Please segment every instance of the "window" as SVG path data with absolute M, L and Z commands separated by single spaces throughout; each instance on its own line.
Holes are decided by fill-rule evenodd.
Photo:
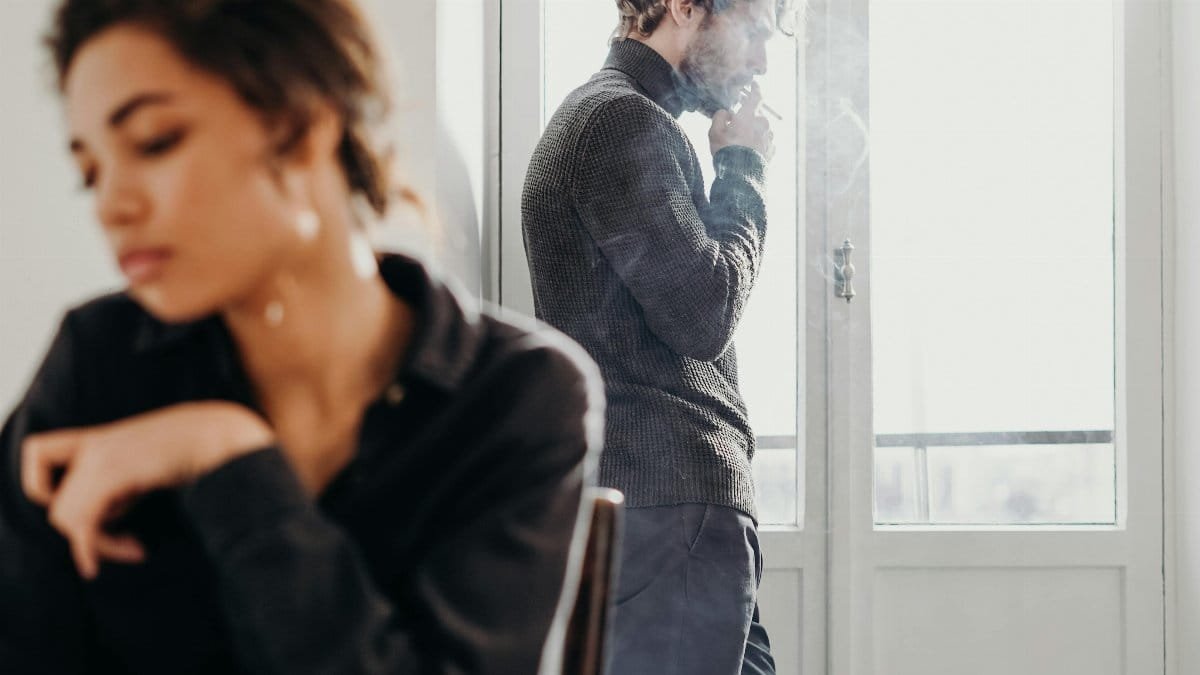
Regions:
M 949 3 L 875 0 L 870 4 L 871 269 L 876 515 L 879 523 L 1116 523 L 1116 455 L 1114 449 L 1114 15 L 1109 3 L 977 0 Z

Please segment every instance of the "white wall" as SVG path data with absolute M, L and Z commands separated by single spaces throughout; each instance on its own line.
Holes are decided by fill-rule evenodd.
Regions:
M 5 91 L 0 110 L 0 403 L 5 415 L 22 391 L 46 347 L 64 307 L 116 285 L 118 280 L 89 211 L 89 202 L 76 188 L 80 180 L 67 155 L 49 62 L 38 41 L 47 27 L 51 3 L 47 0 L 0 0 L 0 81 Z
M 65 150 L 58 100 L 52 85 L 52 69 L 40 42 L 56 0 L 0 0 L 0 83 L 5 89 L 0 111 L 0 409 L 5 415 L 25 388 L 65 308 L 120 284 L 91 212 L 89 199 L 75 188 L 79 180 Z M 401 223 L 386 235 L 386 245 L 429 252 L 471 289 L 479 289 L 479 214 L 482 209 L 485 120 L 484 10 L 479 0 L 366 0 L 381 38 L 398 62 L 398 102 L 403 159 L 407 181 L 432 203 L 444 202 L 442 227 L 435 229 L 415 222 Z M 447 111 L 439 121 L 438 107 Z
M 1200 0 L 1175 0 L 1173 8 L 1173 80 L 1175 259 L 1174 383 L 1175 463 L 1174 483 L 1176 528 L 1175 553 L 1176 658 L 1179 675 L 1200 673 L 1200 600 Z
M 402 217 L 391 222 L 377 243 L 386 248 L 418 252 L 457 279 L 477 296 L 480 292 L 480 215 L 483 210 L 483 186 L 485 165 L 486 90 L 485 73 L 485 11 L 481 0 L 364 0 L 377 20 L 377 31 L 399 62 L 397 112 L 401 131 L 403 179 L 434 207 L 435 222 Z

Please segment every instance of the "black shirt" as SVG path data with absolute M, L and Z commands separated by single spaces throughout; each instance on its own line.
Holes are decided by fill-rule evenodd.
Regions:
M 64 539 L 46 523 L 45 512 L 26 500 L 19 481 L 20 445 L 28 434 L 59 428 L 96 425 L 185 401 L 220 399 L 256 406 L 231 337 L 219 317 L 172 327 L 156 321 L 124 294 L 102 297 L 68 313 L 36 379 L 0 434 L 0 673 L 20 673 L 534 673 L 555 614 L 585 482 L 589 480 L 600 439 L 602 398 L 598 376 L 583 351 L 549 328 L 517 326 L 471 310 L 411 259 L 387 255 L 379 267 L 388 287 L 417 310 L 417 334 L 392 386 L 365 411 L 357 455 L 314 501 L 307 496 L 278 447 L 240 456 L 183 488 L 148 494 L 125 516 L 122 526 L 141 538 L 149 555 L 141 565 L 104 564 L 96 580 L 84 583 L 73 569 Z

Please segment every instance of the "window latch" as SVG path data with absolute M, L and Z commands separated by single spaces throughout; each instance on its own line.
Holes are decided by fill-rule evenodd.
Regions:
M 835 249 L 838 260 L 834 268 L 836 285 L 835 296 L 843 298 L 849 303 L 856 294 L 852 285 L 855 269 L 851 261 L 851 254 L 855 248 L 847 238 L 839 249 Z

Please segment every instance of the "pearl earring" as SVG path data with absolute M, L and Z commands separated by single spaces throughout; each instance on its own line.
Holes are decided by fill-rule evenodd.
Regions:
M 297 214 L 295 222 L 295 227 L 301 238 L 306 241 L 310 241 L 315 238 L 319 230 L 320 224 L 320 219 L 317 213 L 311 209 L 304 209 Z
M 267 304 L 264 310 L 264 318 L 268 325 L 275 327 L 279 326 L 283 321 L 285 313 L 283 303 L 278 300 L 273 300 Z

